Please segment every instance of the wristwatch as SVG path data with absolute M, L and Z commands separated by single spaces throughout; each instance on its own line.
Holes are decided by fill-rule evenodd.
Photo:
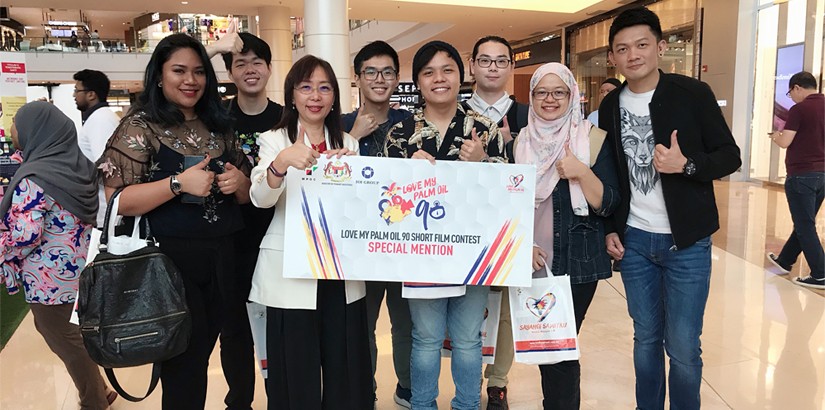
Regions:
M 180 195 L 182 188 L 182 186 L 176 175 L 172 175 L 170 179 L 170 189 L 175 196 Z
M 685 164 L 683 169 L 683 173 L 687 176 L 693 176 L 696 172 L 696 165 L 694 161 L 690 158 L 687 158 L 687 160 Z

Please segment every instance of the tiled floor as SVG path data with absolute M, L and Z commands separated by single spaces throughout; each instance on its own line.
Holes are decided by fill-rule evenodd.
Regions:
M 788 280 L 808 270 L 804 263 L 797 264 L 790 275 L 779 277 L 765 260 L 765 249 L 777 252 L 792 229 L 784 194 L 780 189 L 745 183 L 716 183 L 722 228 L 714 237 L 712 281 L 703 334 L 704 380 L 701 390 L 703 409 L 771 409 L 810 410 L 825 409 L 825 293 L 793 286 Z M 621 279 L 617 276 L 600 284 L 581 333 L 583 409 L 629 409 L 634 407 L 634 382 L 632 362 L 632 324 L 627 314 Z M 35 331 L 31 320 L 28 316 L 0 356 L 0 409 L 78 409 L 76 393 L 66 372 Z M 510 375 L 510 403 L 513 410 L 540 409 L 539 373 L 535 366 L 515 364 Z M 379 323 L 378 409 L 397 409 L 392 400 L 395 378 L 391 364 L 389 324 L 385 314 Z M 217 352 L 212 358 L 207 409 L 222 409 L 222 399 L 226 391 Z M 137 392 L 148 381 L 148 368 L 119 371 L 126 387 Z M 448 363 L 445 359 L 440 380 L 440 407 L 447 410 L 453 392 Z M 119 398 L 113 409 L 160 409 L 160 391 L 144 402 L 131 404 Z M 259 378 L 254 409 L 265 409 L 266 398 Z M 820 216 L 818 226 L 821 237 L 825 237 L 825 220 Z

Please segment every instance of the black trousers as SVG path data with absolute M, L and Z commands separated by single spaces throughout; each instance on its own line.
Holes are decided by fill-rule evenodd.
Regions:
M 208 361 L 222 327 L 225 301 L 231 290 L 231 283 L 225 279 L 234 271 L 234 249 L 233 236 L 206 239 L 158 237 L 162 251 L 171 258 L 182 274 L 188 306 L 192 320 L 192 331 L 187 351 L 162 363 L 161 381 L 163 391 L 162 404 L 164 410 L 204 410 L 206 397 Z
M 371 363 L 368 343 L 365 301 L 362 299 L 347 306 L 344 282 L 332 280 L 318 280 L 318 310 L 267 308 L 267 348 L 268 376 L 266 383 L 269 410 L 359 410 L 372 409 L 374 404 L 372 385 Z
M 581 372 L 580 361 L 566 361 L 550 365 L 540 365 L 541 380 L 543 396 L 543 410 L 578 410 L 580 406 L 581 395 L 580 386 Z M 586 313 L 594 297 L 598 281 L 582 284 L 571 284 L 577 334 L 580 329 Z
M 232 279 L 231 294 L 226 304 L 225 318 L 224 323 L 220 336 L 220 352 L 222 369 L 229 388 L 224 402 L 227 410 L 250 410 L 254 397 L 254 391 L 256 372 L 253 340 L 246 305 L 251 288 L 251 282 L 257 260 L 259 248 L 237 248 L 235 270 Z

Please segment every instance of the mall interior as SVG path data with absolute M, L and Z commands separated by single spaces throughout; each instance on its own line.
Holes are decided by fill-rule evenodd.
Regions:
M 668 49 L 659 63 L 663 71 L 694 77 L 710 85 L 741 152 L 742 168 L 714 184 L 722 228 L 713 235 L 711 286 L 702 338 L 704 366 L 701 390 L 702 408 L 825 410 L 825 291 L 794 286 L 791 279 L 809 272 L 805 259 L 784 275 L 765 259 L 766 252 L 778 252 L 793 230 L 784 190 L 786 153 L 766 136 L 782 122 L 775 113 L 794 104 L 786 95 L 790 75 L 803 70 L 813 73 L 822 92 L 825 39 L 825 0 L 579 0 L 573 1 L 347 0 L 269 0 L 109 1 L 6 0 L 0 8 L 0 61 L 25 62 L 27 77 L 26 102 L 46 97 L 80 126 L 81 117 L 74 104 L 72 75 L 83 68 L 104 71 L 112 81 L 109 108 L 123 115 L 143 89 L 143 71 L 156 44 L 169 33 L 188 32 L 207 46 L 226 34 L 230 21 L 236 17 L 241 30 L 256 34 L 268 42 L 273 50 L 272 75 L 266 90 L 272 101 L 283 102 L 283 78 L 293 62 L 307 53 L 329 60 L 337 74 L 345 113 L 361 105 L 351 59 L 362 46 L 378 38 L 387 41 L 400 53 L 400 82 L 392 101 L 408 109 L 422 104 L 410 77 L 413 53 L 427 41 L 437 39 L 453 44 L 467 60 L 477 39 L 487 35 L 501 35 L 513 44 L 515 70 L 507 90 L 519 102 L 528 103 L 530 75 L 544 62 L 562 62 L 572 69 L 580 86 L 582 110 L 586 113 L 598 108 L 600 83 L 609 76 L 623 79 L 607 58 L 608 29 L 615 16 L 624 9 L 643 4 L 659 15 Z M 625 409 L 634 408 L 633 329 L 619 272 L 601 282 L 580 334 L 583 409 Z M 6 327 L 0 359 L 0 409 L 79 409 L 77 393 L 64 367 L 37 334 L 30 314 L 12 312 L 13 300 L 3 294 L 2 321 L 15 323 Z M 389 318 L 383 308 L 378 324 L 377 409 L 397 409 L 391 397 L 395 388 Z M 509 374 L 509 408 L 522 410 L 542 408 L 538 366 L 516 363 Z M 222 409 L 226 389 L 217 348 L 210 361 L 207 409 Z M 143 390 L 149 371 L 148 367 L 121 369 L 117 374 L 126 389 Z M 448 408 L 453 392 L 448 359 L 444 359 L 440 381 L 439 408 Z M 228 79 L 222 59 L 213 58 L 223 98 L 233 98 L 238 91 Z M 112 409 L 160 409 L 159 391 L 141 403 L 117 400 Z M 259 374 L 253 408 L 266 409 L 267 398 Z M 5 115 L 0 160 L 11 151 Z M 472 77 L 467 73 L 460 98 L 472 94 Z M 816 219 L 819 238 L 825 238 L 825 219 L 821 211 Z

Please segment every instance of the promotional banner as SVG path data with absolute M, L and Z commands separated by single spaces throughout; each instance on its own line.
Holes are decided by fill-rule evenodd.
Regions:
M 21 53 L 4 52 L 0 52 L 0 139 L 9 138 L 12 120 L 18 109 L 26 104 L 27 76 L 25 58 L 25 54 Z
M 534 166 L 437 160 L 435 165 L 427 161 L 350 156 L 339 159 L 322 156 L 316 165 L 303 172 L 290 171 L 286 178 L 286 237 L 284 253 L 284 276 L 293 278 L 416 282 L 508 286 L 530 285 L 531 276 L 535 174 Z

